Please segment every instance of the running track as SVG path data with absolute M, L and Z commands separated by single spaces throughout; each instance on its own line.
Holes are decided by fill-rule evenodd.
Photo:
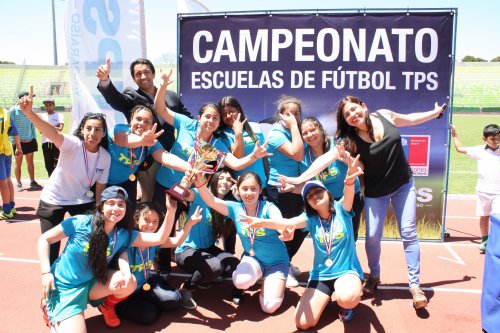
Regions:
M 421 284 L 430 300 L 429 307 L 416 312 L 411 305 L 411 299 L 407 286 L 407 279 L 402 244 L 396 241 L 384 241 L 381 260 L 382 274 L 382 283 L 374 299 L 364 299 L 356 309 L 353 321 L 344 325 L 337 318 L 338 306 L 333 302 L 328 305 L 317 327 L 312 332 L 414 332 L 481 332 L 480 303 L 484 257 L 478 250 L 479 239 L 478 222 L 474 216 L 475 200 L 470 198 L 448 198 L 447 219 L 447 228 L 451 235 L 444 243 L 421 242 Z M 181 309 L 165 314 L 153 325 L 144 327 L 124 320 L 120 329 L 106 329 L 98 310 L 89 307 L 86 312 L 88 332 L 167 332 L 172 333 L 225 331 L 230 332 L 296 332 L 294 321 L 294 310 L 307 280 L 307 273 L 298 278 L 302 282 L 300 287 L 286 290 L 284 303 L 276 314 L 269 316 L 260 311 L 257 290 L 247 292 L 243 304 L 236 308 L 228 299 L 231 289 L 231 281 L 225 281 L 207 290 L 199 290 L 193 293 L 199 308 L 189 311 Z M 26 190 L 16 194 L 18 213 L 13 221 L 0 221 L 0 282 L 2 293 L 0 299 L 0 333 L 21 333 L 48 332 L 43 323 L 39 308 L 41 293 L 40 271 L 36 251 L 36 242 L 40 234 L 39 223 L 35 213 L 40 191 L 30 192 Z M 312 257 L 311 239 L 307 239 L 293 262 L 303 271 L 307 271 Z M 357 250 L 362 266 L 366 272 L 367 267 L 363 241 L 359 240 Z M 178 287 L 183 280 L 180 271 L 174 269 L 173 285 Z

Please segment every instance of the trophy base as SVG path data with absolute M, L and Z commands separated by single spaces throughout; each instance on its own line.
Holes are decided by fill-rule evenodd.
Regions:
M 178 201 L 184 201 L 188 198 L 189 194 L 189 190 L 183 186 L 179 184 L 175 183 L 171 188 L 166 191 L 169 195 Z

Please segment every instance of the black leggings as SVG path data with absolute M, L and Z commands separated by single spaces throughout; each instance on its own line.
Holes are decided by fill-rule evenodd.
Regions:
M 205 249 L 196 249 L 188 248 L 182 252 L 175 254 L 175 261 L 182 270 L 192 274 L 190 278 L 185 282 L 184 286 L 188 289 L 192 289 L 201 283 L 207 283 L 220 276 L 231 276 L 239 263 L 240 260 L 214 245 Z
M 292 193 L 283 193 L 279 192 L 277 187 L 268 184 L 267 189 L 268 200 L 276 205 L 280 210 L 284 218 L 292 218 L 298 216 L 303 213 L 304 205 L 301 195 Z M 294 232 L 294 239 L 283 243 L 285 243 L 290 260 L 298 251 L 301 245 L 308 234 L 301 229 L 296 229 Z
M 178 308 L 180 305 L 181 296 L 179 291 L 169 285 L 167 281 L 158 275 L 154 275 L 147 280 L 151 287 L 149 291 L 142 290 L 142 286 L 126 299 L 116 305 L 116 311 L 119 317 L 126 318 L 140 324 L 147 325 L 153 323 L 160 315 L 162 311 L 168 311 Z
M 47 231 L 60 224 L 63 220 L 66 213 L 68 213 L 72 216 L 82 214 L 91 214 L 95 206 L 94 202 L 84 204 L 63 206 L 53 205 L 40 200 L 36 213 L 40 221 L 41 232 L 42 234 Z M 50 245 L 49 253 L 50 265 L 52 265 L 59 255 L 60 246 L 60 242 L 57 242 Z

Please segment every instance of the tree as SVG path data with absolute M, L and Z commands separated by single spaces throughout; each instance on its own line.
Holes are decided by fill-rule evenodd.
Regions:
M 487 60 L 481 58 L 468 55 L 462 59 L 462 62 L 487 62 Z
M 490 60 L 490 62 L 500 62 L 500 56 L 498 56 Z

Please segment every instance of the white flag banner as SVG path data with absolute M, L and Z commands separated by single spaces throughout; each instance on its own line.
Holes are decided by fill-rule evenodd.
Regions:
M 73 128 L 77 127 L 86 112 L 101 112 L 106 114 L 106 119 L 110 128 L 116 123 L 126 123 L 125 117 L 120 113 L 113 110 L 106 102 L 97 89 L 98 80 L 96 76 L 96 71 L 99 65 L 105 64 L 107 55 L 111 57 L 112 70 L 110 75 L 114 85 L 121 92 L 124 87 L 135 85 L 130 74 L 129 66 L 132 61 L 141 56 L 141 11 L 140 0 L 106 1 L 96 1 L 66 0 L 66 9 L 65 28 L 69 70 L 73 104 L 72 115 Z
M 180 13 L 196 13 L 209 12 L 209 10 L 201 1 L 197 0 L 177 0 L 177 12 Z

